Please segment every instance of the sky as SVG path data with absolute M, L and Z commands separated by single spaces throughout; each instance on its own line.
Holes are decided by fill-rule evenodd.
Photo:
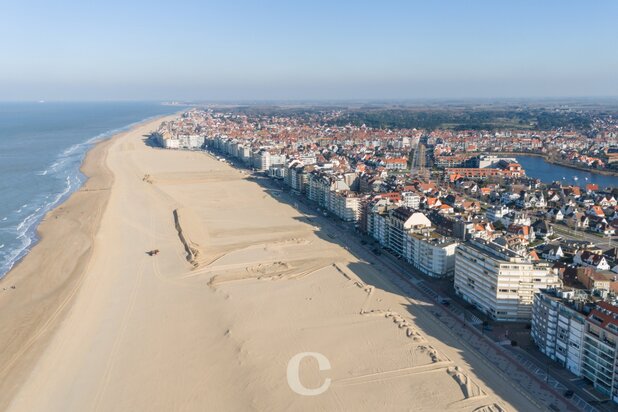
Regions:
M 56 1 L 0 0 L 0 100 L 318 100 L 581 97 L 618 96 L 618 0 L 575 1 L 567 0 L 452 0 L 417 1 L 413 0 L 351 1 L 344 0 L 182 1 L 116 1 Z

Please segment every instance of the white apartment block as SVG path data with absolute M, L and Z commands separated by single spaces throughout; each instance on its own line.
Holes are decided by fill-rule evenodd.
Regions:
M 600 301 L 588 316 L 585 328 L 582 367 L 582 375 L 587 379 L 592 382 L 595 388 L 610 397 L 614 402 L 618 403 L 618 307 Z
M 328 197 L 331 190 L 331 184 L 330 179 L 326 176 L 320 174 L 314 173 L 310 173 L 308 177 L 307 193 L 310 200 L 315 202 L 321 207 L 325 207 L 329 200 Z
M 413 228 L 430 227 L 431 223 L 427 217 L 422 213 L 419 212 L 415 213 L 412 209 L 402 206 L 389 211 L 388 216 L 386 220 L 387 226 L 386 230 L 388 231 L 386 247 L 393 253 L 398 256 L 404 256 L 405 252 L 404 247 L 404 239 L 406 239 L 408 235 L 408 231 Z
M 180 148 L 191 149 L 198 149 L 203 147 L 205 138 L 204 136 L 196 135 L 178 135 L 177 138 L 179 143 L 178 144 Z
M 351 192 L 347 191 L 338 192 L 332 191 L 329 194 L 330 201 L 328 210 L 335 215 L 344 221 L 349 222 L 355 222 L 359 220 L 360 216 L 360 199 Z
M 388 213 L 374 213 L 373 216 L 373 222 L 372 227 L 373 231 L 372 236 L 378 241 L 381 246 L 385 247 L 388 243 L 388 234 L 387 223 Z
M 558 292 L 549 290 L 541 293 L 535 297 L 532 322 L 532 336 L 539 349 L 549 357 L 557 361 L 576 375 L 583 377 L 602 393 L 609 397 L 613 402 L 618 403 L 618 307 L 602 301 L 594 303 L 588 302 L 585 306 L 582 301 L 574 301 L 569 298 L 560 297 Z
M 420 205 L 421 198 L 418 194 L 411 192 L 402 192 L 402 195 L 403 205 L 410 208 L 415 209 L 419 209 Z
M 421 272 L 432 277 L 444 277 L 452 275 L 455 267 L 455 253 L 458 243 L 453 239 L 438 235 L 431 229 L 416 231 L 412 230 L 408 232 L 404 239 L 404 255 L 405 259 Z
M 532 306 L 535 293 L 542 289 L 553 288 L 561 285 L 558 275 L 551 272 L 548 263 L 534 263 L 529 255 L 515 252 L 500 244 L 476 238 L 457 246 L 455 265 L 454 282 L 456 293 L 468 302 L 474 305 L 493 319 L 501 321 L 529 321 L 532 316 Z
M 282 180 L 283 179 L 285 179 L 287 168 L 284 166 L 271 165 L 269 168 L 268 173 L 270 178 Z
M 180 142 L 178 139 L 172 138 L 168 138 L 163 140 L 162 146 L 167 149 L 180 149 Z
M 388 209 L 389 204 L 387 199 L 381 199 L 381 200 L 372 205 L 367 214 L 367 233 L 378 241 L 378 235 L 376 235 L 376 228 L 379 223 L 376 223 L 378 219 L 384 219 L 384 217 L 379 215 L 385 214 Z
M 265 171 L 269 169 L 271 164 L 271 154 L 266 150 L 262 150 L 254 154 L 254 160 L 253 167 L 260 171 Z
M 545 290 L 535 295 L 532 313 L 531 335 L 539 350 L 551 359 L 557 362 L 577 376 L 581 376 L 586 316 L 578 310 L 578 302 L 572 300 L 573 292 L 564 293 L 560 290 Z

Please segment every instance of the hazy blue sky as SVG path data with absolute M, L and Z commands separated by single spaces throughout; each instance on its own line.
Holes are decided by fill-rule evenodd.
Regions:
M 336 99 L 479 97 L 603 96 L 618 96 L 618 1 L 520 0 L 384 1 L 297 1 L 156 1 L 56 1 L 0 0 L 0 100 L 55 99 Z

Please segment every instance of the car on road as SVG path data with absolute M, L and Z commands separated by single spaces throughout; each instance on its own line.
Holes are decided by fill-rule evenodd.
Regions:
M 572 390 L 567 390 L 564 392 L 564 396 L 567 398 L 569 398 L 573 397 L 574 393 L 574 391 Z

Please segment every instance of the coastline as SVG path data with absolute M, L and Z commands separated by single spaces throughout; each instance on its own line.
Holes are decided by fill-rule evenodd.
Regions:
M 572 169 L 599 175 L 618 177 L 618 172 L 607 170 L 585 168 L 585 167 L 575 165 L 570 163 L 552 159 L 548 156 L 546 154 L 530 152 L 490 152 L 487 154 L 502 156 L 520 156 L 541 157 L 548 163 L 557 165 L 565 167 Z
M 92 254 L 98 229 L 110 197 L 110 189 L 114 181 L 113 174 L 106 164 L 108 149 L 115 141 L 144 127 L 157 126 L 165 116 L 157 116 L 135 124 L 129 128 L 95 144 L 86 154 L 79 170 L 87 177 L 82 186 L 44 216 L 36 229 L 38 240 L 32 248 L 0 281 L 0 366 L 0 386 L 2 393 L 0 397 L 0 409 L 4 410 L 15 392 L 28 375 L 41 352 L 71 305 L 72 299 L 78 290 Z
M 236 410 L 334 410 L 339 409 L 370 410 L 390 408 L 413 404 L 428 410 L 451 408 L 460 411 L 497 405 L 504 410 L 532 410 L 534 403 L 519 390 L 511 388 L 509 378 L 480 358 L 426 310 L 430 306 L 423 296 L 407 293 L 383 273 L 389 269 L 365 249 L 351 243 L 321 218 L 293 207 L 293 199 L 236 169 L 201 152 L 152 149 L 143 143 L 142 133 L 136 132 L 112 141 L 106 148 L 106 165 L 115 178 L 94 241 L 93 250 L 61 322 L 53 322 L 53 334 L 41 344 L 43 349 L 10 400 L 9 411 L 158 410 Z M 335 386 L 321 397 L 298 396 L 286 384 L 286 365 L 295 354 L 309 350 L 321 353 L 332 361 L 332 369 L 325 372 Z M 303 368 L 300 378 L 315 388 L 323 380 L 313 368 Z M 191 262 L 187 261 L 187 245 L 195 249 Z M 387 379 L 374 379 L 376 369 Z M 157 257 L 144 252 L 159 248 Z M 462 386 L 460 377 L 471 384 Z
M 557 165 L 580 171 L 588 172 L 592 174 L 597 174 L 601 175 L 608 176 L 618 177 L 618 172 L 611 171 L 607 170 L 595 169 L 591 169 L 564 162 L 558 160 L 554 160 L 550 159 L 546 156 L 543 157 L 548 163 Z

